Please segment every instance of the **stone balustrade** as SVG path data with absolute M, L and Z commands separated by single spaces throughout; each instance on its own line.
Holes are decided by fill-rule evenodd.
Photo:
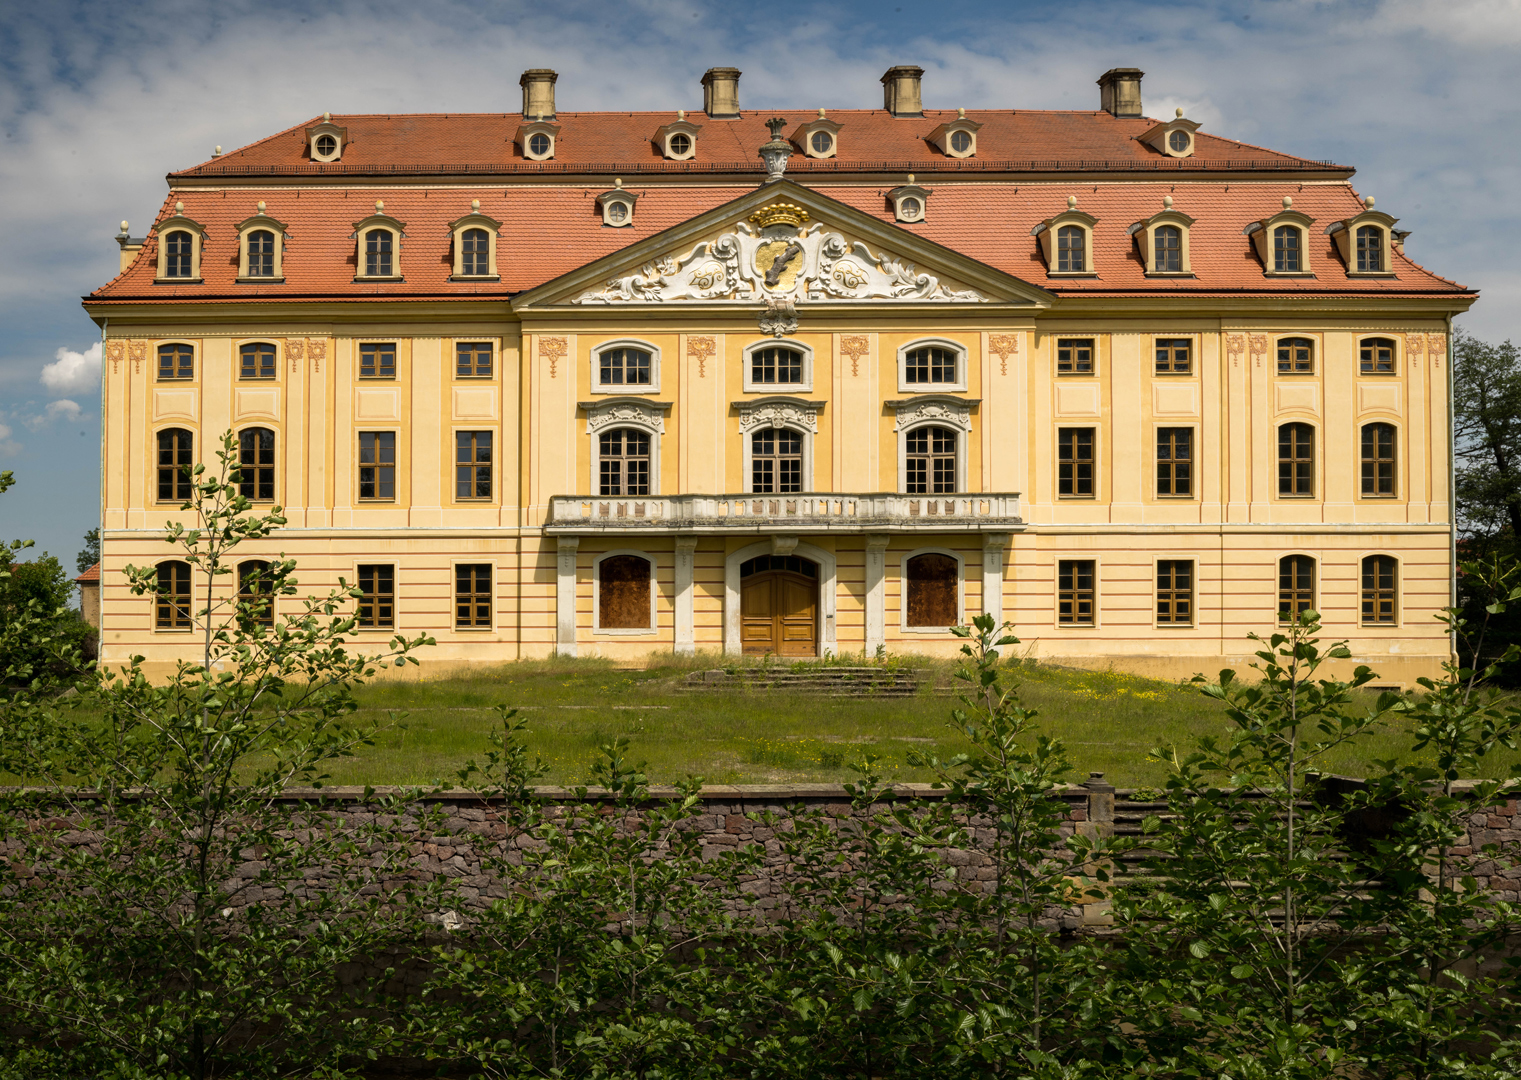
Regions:
M 779 495 L 755 494 L 652 496 L 553 496 L 546 528 L 549 533 L 582 533 L 587 531 L 724 533 L 785 531 L 790 533 L 995 531 L 1005 532 L 1022 528 L 1019 493 L 965 493 L 934 495 L 913 495 L 882 493 L 808 493 Z

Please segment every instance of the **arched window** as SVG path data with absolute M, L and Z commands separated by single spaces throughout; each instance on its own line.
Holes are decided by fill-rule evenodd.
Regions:
M 368 230 L 365 236 L 365 276 L 393 276 L 393 237 L 390 230 L 381 228 Z
M 1362 560 L 1361 620 L 1364 625 L 1393 624 L 1396 620 L 1397 602 L 1398 560 L 1386 555 L 1371 555 Z
M 268 428 L 255 427 L 244 429 L 239 436 L 239 477 L 238 488 L 240 496 L 253 501 L 273 501 L 275 497 L 275 433 Z
M 275 273 L 275 235 L 267 230 L 256 230 L 248 234 L 247 241 L 248 266 L 247 277 L 273 277 Z
M 805 381 L 803 352 L 785 347 L 769 347 L 752 350 L 750 354 L 751 383 L 761 385 L 798 384 Z
M 905 565 L 905 626 L 917 628 L 943 628 L 958 625 L 959 619 L 958 601 L 959 567 L 957 560 L 950 556 L 939 553 L 925 553 L 907 559 Z
M 1309 497 L 1314 495 L 1314 427 L 1307 423 L 1295 422 L 1281 425 L 1279 429 L 1279 496 Z
M 951 133 L 949 140 L 950 147 L 955 154 L 970 156 L 974 143 L 972 134 L 966 131 L 956 131 Z
M 1394 373 L 1395 346 L 1392 340 L 1384 338 L 1370 338 L 1362 341 L 1360 345 L 1360 372 L 1365 374 Z
M 485 229 L 466 229 L 462 237 L 462 273 L 467 276 L 485 276 L 492 273 L 489 262 L 489 235 Z
M 1315 609 L 1315 559 L 1305 555 L 1289 555 L 1279 560 L 1279 621 L 1294 620 L 1301 612 Z
M 159 501 L 175 501 L 182 502 L 191 498 L 192 480 L 187 470 L 194 463 L 193 436 L 187 429 L 171 428 L 159 432 L 157 438 L 158 461 L 157 466 L 157 497 Z
M 191 569 L 188 563 L 181 561 L 168 561 L 158 564 L 155 604 L 155 627 L 161 629 L 188 629 L 192 626 L 191 611 Z
M 165 276 L 169 278 L 193 278 L 193 255 L 194 245 L 193 236 L 189 231 L 177 230 L 169 233 L 165 239 L 166 251 Z
M 1390 423 L 1372 423 L 1363 426 L 1361 433 L 1361 492 L 1364 497 L 1392 497 L 1396 495 L 1395 480 L 1396 428 Z
M 276 352 L 274 344 L 266 342 L 246 343 L 240 347 L 240 358 L 239 379 L 272 379 L 276 377 Z
M 1278 341 L 1277 358 L 1277 369 L 1280 374 L 1311 374 L 1314 370 L 1312 340 L 1305 338 L 1285 338 Z
M 177 343 L 161 345 L 158 350 L 158 376 L 159 381 L 190 379 L 194 377 L 193 350 L 190 345 Z
M 535 158 L 541 159 L 549 156 L 552 148 L 552 141 L 548 135 L 541 132 L 531 135 L 528 142 L 529 153 Z
M 959 380 L 959 353 L 953 349 L 936 346 L 926 346 L 913 349 L 904 354 L 903 365 L 903 382 L 909 385 L 957 384 Z
M 635 429 L 620 428 L 601 433 L 599 437 L 599 494 L 606 496 L 646 496 L 650 494 L 650 479 L 651 447 L 649 434 Z
M 1062 226 L 1058 231 L 1058 272 L 1069 272 L 1080 273 L 1086 271 L 1085 230 L 1077 225 Z
M 612 555 L 602 559 L 597 563 L 598 576 L 597 629 L 653 630 L 651 603 L 652 566 L 649 560 L 636 555 Z
M 270 627 L 274 626 L 274 585 L 269 562 L 261 560 L 246 560 L 238 564 L 238 617 L 240 621 Z
M 631 347 L 618 347 L 604 350 L 599 355 L 598 373 L 600 386 L 652 386 L 652 354 L 648 351 Z
M 1180 226 L 1162 225 L 1154 229 L 1154 256 L 1153 273 L 1182 272 L 1182 232 Z
M 803 454 L 803 433 L 789 428 L 766 428 L 753 433 L 751 437 L 752 461 L 752 482 L 751 489 L 753 493 L 798 493 L 802 492 Z
M 1289 225 L 1280 225 L 1275 228 L 1273 236 L 1274 270 L 1280 273 L 1298 273 L 1302 269 L 1301 244 L 1301 234 L 1299 228 Z
M 953 493 L 958 490 L 957 433 L 951 429 L 935 426 L 924 426 L 909 431 L 905 437 L 905 492 L 909 494 L 938 494 Z
M 330 134 L 322 134 L 315 140 L 315 148 L 318 156 L 324 158 L 330 158 L 336 153 L 338 146 L 336 138 Z
M 1356 262 L 1358 272 L 1381 272 L 1385 271 L 1383 229 L 1372 225 L 1359 226 L 1356 235 Z

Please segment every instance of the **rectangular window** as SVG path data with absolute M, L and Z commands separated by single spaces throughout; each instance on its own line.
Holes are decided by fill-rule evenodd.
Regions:
M 1362 623 L 1366 625 L 1393 624 L 1396 620 L 1397 582 L 1397 561 L 1391 556 L 1374 555 L 1362 559 L 1362 576 L 1361 607 Z
M 1095 595 L 1094 589 L 1095 562 L 1091 560 L 1060 560 L 1058 564 L 1058 623 L 1062 625 L 1094 625 Z
M 456 615 L 456 628 L 490 628 L 492 624 L 492 603 L 491 588 L 492 568 L 490 564 L 460 564 L 455 567 L 456 584 L 455 589 Z
M 1157 496 L 1192 497 L 1192 428 L 1159 428 L 1157 436 Z
M 461 500 L 485 500 L 492 498 L 492 455 L 493 433 L 489 431 L 462 431 L 456 433 L 456 499 Z
M 751 437 L 752 457 L 752 493 L 800 493 L 802 489 L 803 433 L 786 428 L 776 429 L 767 428 L 753 433 Z
M 387 229 L 374 229 L 366 232 L 365 249 L 365 275 L 370 276 L 393 276 L 392 250 L 392 233 Z
M 475 377 L 490 378 L 493 373 L 493 342 L 461 342 L 456 345 L 457 355 L 456 378 Z
M 360 432 L 359 437 L 359 489 L 358 496 L 360 500 L 394 500 L 395 495 L 396 432 Z
M 1064 428 L 1058 430 L 1059 467 L 1058 484 L 1058 495 L 1068 497 L 1093 497 L 1094 428 Z
M 359 377 L 367 379 L 394 379 L 396 375 L 396 347 L 394 343 L 384 344 L 361 344 L 360 349 L 360 360 Z
M 240 358 L 239 377 L 246 380 L 255 379 L 272 379 L 276 377 L 276 365 L 275 346 L 271 343 L 251 343 L 240 346 Z
M 1191 370 L 1191 339 L 1157 339 L 1155 343 L 1155 374 L 1189 374 Z
M 394 626 L 395 601 L 394 578 L 394 566 L 388 565 L 359 565 L 358 570 L 358 586 L 361 591 L 357 612 L 357 623 L 360 627 L 375 628 L 389 628 Z
M 752 350 L 751 356 L 751 382 L 757 384 L 795 384 L 803 382 L 804 357 L 802 353 L 794 349 L 775 347 Z
M 193 350 L 189 344 L 167 344 L 159 347 L 159 355 L 158 379 L 162 381 L 188 379 L 192 379 L 194 375 L 193 366 Z
M 953 384 L 958 383 L 958 369 L 959 353 L 940 347 L 922 347 L 906 352 L 903 362 L 904 383 L 918 385 Z
M 1314 428 L 1305 423 L 1289 423 L 1279 427 L 1279 496 L 1312 497 L 1314 493 Z
M 1310 340 L 1302 338 L 1288 338 L 1279 340 L 1277 350 L 1277 369 L 1279 374 L 1313 374 L 1313 344 Z
M 1279 594 L 1279 622 L 1287 622 L 1297 618 L 1303 612 L 1314 608 L 1314 590 L 1315 562 L 1310 556 L 1294 555 L 1281 558 L 1279 566 L 1280 575 Z
M 652 386 L 652 352 L 631 347 L 609 348 L 598 355 L 598 367 L 600 385 L 605 386 L 633 385 Z
M 1094 339 L 1058 339 L 1056 369 L 1058 374 L 1079 375 L 1089 375 L 1094 373 Z
M 1394 373 L 1394 343 L 1388 339 L 1370 339 L 1362 342 L 1360 348 L 1360 373 Z
M 1173 625 L 1192 625 L 1194 616 L 1193 593 L 1194 563 L 1190 560 L 1162 560 L 1157 563 L 1157 623 Z
M 155 627 L 162 629 L 187 629 L 192 627 L 191 606 L 191 567 L 187 562 L 171 561 L 159 564 L 157 571 L 157 586 L 155 594 Z
M 1391 498 L 1395 496 L 1395 473 L 1396 429 L 1392 424 L 1376 423 L 1363 426 L 1361 436 L 1361 492 L 1363 497 L 1382 498 Z

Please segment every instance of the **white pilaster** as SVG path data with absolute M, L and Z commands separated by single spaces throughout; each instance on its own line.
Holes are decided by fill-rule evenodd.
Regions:
M 1004 620 L 1003 589 L 1004 574 L 1003 570 L 1004 552 L 1010 542 L 1010 535 L 1006 533 L 988 533 L 983 536 L 983 612 L 992 616 L 997 626 L 1001 626 Z
M 679 655 L 690 655 L 695 653 L 694 584 L 695 550 L 698 540 L 697 536 L 684 536 L 678 535 L 675 540 L 674 652 Z
M 874 656 L 879 648 L 885 646 L 885 553 L 891 538 L 885 535 L 867 535 L 866 541 L 865 651 L 868 657 Z
M 577 586 L 577 552 L 580 538 L 564 536 L 558 538 L 556 610 L 556 652 L 562 655 L 577 656 L 576 598 Z

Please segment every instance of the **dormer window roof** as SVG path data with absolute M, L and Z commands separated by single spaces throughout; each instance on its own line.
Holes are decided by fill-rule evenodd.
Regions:
M 176 202 L 174 214 L 158 223 L 154 228 L 158 238 L 158 260 L 156 281 L 177 284 L 195 284 L 201 282 L 201 261 L 205 238 L 205 227 L 185 215 L 183 202 Z
M 385 213 L 383 200 L 376 200 L 374 214 L 354 224 L 355 231 L 352 237 L 357 243 L 355 280 L 403 280 L 401 264 L 401 242 L 404 237 L 405 224 Z
M 929 134 L 929 141 L 949 157 L 961 159 L 974 157 L 977 149 L 977 133 L 983 124 L 966 118 L 966 109 L 958 109 L 958 119 L 941 125 Z
M 623 188 L 621 178 L 615 178 L 614 188 L 599 195 L 596 199 L 605 227 L 624 227 L 633 224 L 635 206 L 638 195 Z
M 283 255 L 288 234 L 286 225 L 268 214 L 266 204 L 261 200 L 256 207 L 256 213 L 236 226 L 239 237 L 239 268 L 237 281 L 274 284 L 283 282 Z
M 306 134 L 311 160 L 318 162 L 334 162 L 340 160 L 347 138 L 347 129 L 332 122 L 331 114 L 325 112 L 321 122 L 306 129 Z
M 514 140 L 519 146 L 524 157 L 529 160 L 542 161 L 554 158 L 560 125 L 540 120 L 519 126 Z
M 902 223 L 919 223 L 925 221 L 928 199 L 933 192 L 929 189 L 916 185 L 914 175 L 910 173 L 907 177 L 907 184 L 894 188 L 887 193 L 887 197 L 894 210 L 895 220 Z
M 1195 219 L 1173 208 L 1173 197 L 1168 195 L 1163 197 L 1163 208 L 1160 213 L 1132 225 L 1129 231 L 1137 240 L 1148 277 L 1192 277 L 1190 257 L 1190 229 Z
M 1094 276 L 1093 249 L 1093 228 L 1099 219 L 1078 209 L 1076 196 L 1068 196 L 1066 211 L 1036 225 L 1031 233 L 1038 238 L 1050 274 L 1066 276 Z
M 809 158 L 826 159 L 835 157 L 838 149 L 838 133 L 843 125 L 827 118 L 825 109 L 819 108 L 817 119 L 801 124 L 791 133 L 790 141 Z
M 663 157 L 669 160 L 693 160 L 696 155 L 698 135 L 702 126 L 686 120 L 685 110 L 678 110 L 677 120 L 658 129 L 655 136 L 655 141 Z
M 472 200 L 470 213 L 448 224 L 452 237 L 453 254 L 451 280 L 499 280 L 497 265 L 497 239 L 502 223 L 481 212 L 480 200 Z
M 1182 108 L 1177 108 L 1175 119 L 1167 122 L 1156 124 L 1138 137 L 1140 141 L 1173 158 L 1187 158 L 1193 155 L 1195 148 L 1195 133 L 1201 125 L 1184 118 Z
M 1392 257 L 1394 250 L 1402 250 L 1403 242 L 1410 232 L 1393 229 L 1398 220 L 1383 212 L 1374 209 L 1375 200 L 1371 196 L 1366 199 L 1364 211 L 1350 218 L 1330 223 L 1325 230 L 1332 238 L 1345 263 L 1349 276 L 1394 276 Z
M 1313 276 L 1309 262 L 1309 230 L 1315 219 L 1293 209 L 1292 196 L 1284 196 L 1281 211 L 1269 218 L 1251 223 L 1242 231 L 1251 238 L 1266 274 L 1273 276 Z

